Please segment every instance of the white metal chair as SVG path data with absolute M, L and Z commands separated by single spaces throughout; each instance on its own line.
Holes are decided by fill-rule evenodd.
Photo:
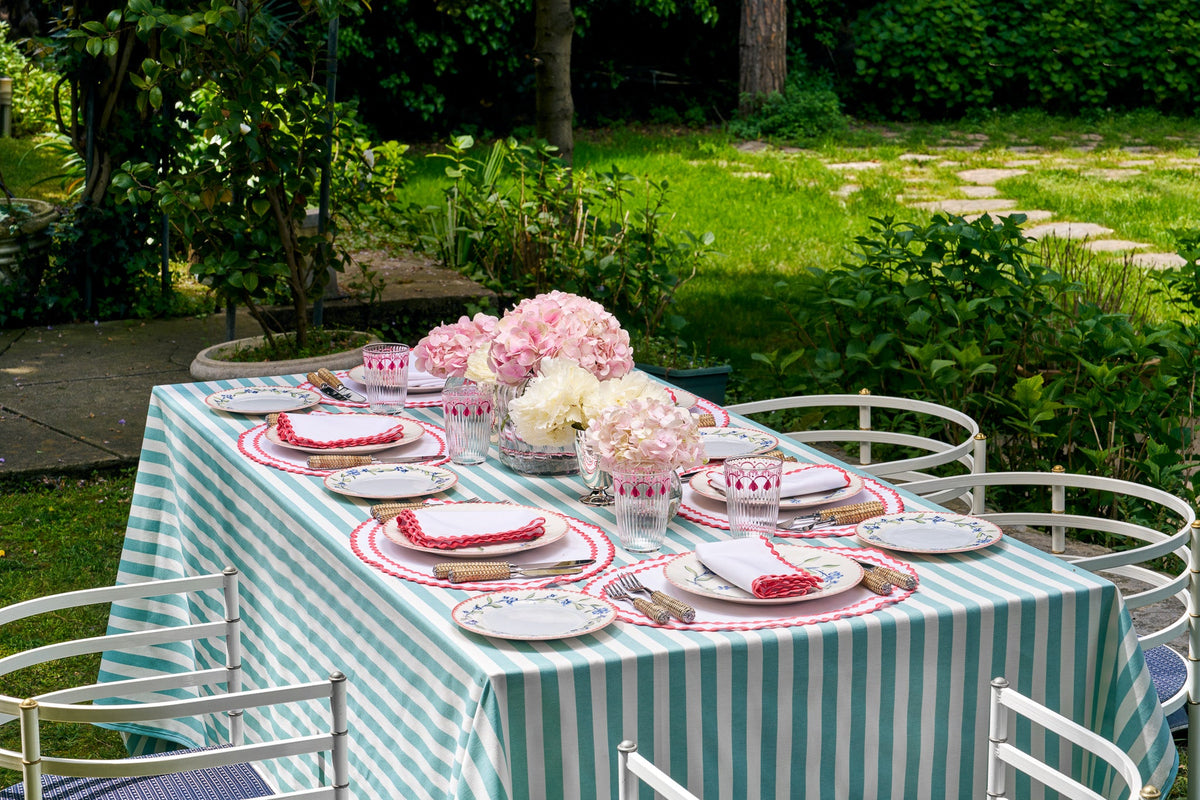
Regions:
M 897 484 L 930 477 L 924 470 L 957 462 L 971 472 L 983 472 L 986 468 L 986 439 L 976 421 L 965 413 L 934 403 L 903 398 L 873 395 L 864 390 L 858 394 L 837 394 L 783 397 L 731 405 L 726 410 L 743 415 L 783 410 L 806 409 L 858 409 L 858 429 L 827 429 L 816 427 L 786 432 L 787 436 L 799 442 L 836 444 L 855 443 L 859 446 L 859 468 Z M 878 430 L 873 426 L 872 411 L 876 409 L 884 409 L 901 414 L 911 414 L 948 430 L 946 439 L 891 430 Z M 886 461 L 873 461 L 871 447 L 873 443 L 898 446 L 926 454 Z
M 226 667 L 99 683 L 53 691 L 23 699 L 0 694 L 0 724 L 20 720 L 21 751 L 0 749 L 0 767 L 23 772 L 23 782 L 0 792 L 0 800 L 64 800 L 84 797 L 97 800 L 171 797 L 175 800 L 239 800 L 254 797 L 294 800 L 349 800 L 345 676 L 335 672 L 328 680 L 276 688 L 243 691 L 241 687 L 241 654 L 237 571 L 228 567 L 224 573 L 70 592 L 27 601 L 0 609 L 0 626 L 41 614 L 90 605 L 221 589 L 224 609 L 222 620 L 72 640 L 38 647 L 0 659 L 0 677 L 39 664 L 79 655 L 151 645 L 224 638 Z M 108 760 L 53 757 L 42 753 L 42 723 L 107 724 L 135 723 L 221 714 L 228 715 L 228 746 L 179 751 L 157 756 Z M 246 710 L 324 699 L 329 702 L 330 730 L 258 743 L 243 742 L 243 714 Z M 324 753 L 330 753 L 331 779 L 312 789 L 277 794 L 250 763 L 311 753 L 322 753 L 319 771 L 324 773 Z M 174 690 L 222 686 L 226 691 L 214 688 L 190 698 L 128 702 L 135 696 Z M 123 699 L 121 703 L 94 705 L 84 703 L 108 698 Z
M 617 746 L 618 768 L 618 800 L 637 800 L 639 781 L 653 789 L 658 795 L 666 800 L 700 800 L 697 796 L 689 792 L 681 785 L 637 752 L 637 744 L 626 739 Z
M 1162 490 L 1112 478 L 1073 474 L 1056 467 L 1054 472 L 997 472 L 932 479 L 908 484 L 906 489 L 938 503 L 970 491 L 973 507 L 984 508 L 987 488 L 1016 486 L 1027 493 L 1022 502 L 1033 508 L 976 512 L 1001 526 L 1030 526 L 1050 529 L 1050 551 L 1088 571 L 1131 580 L 1121 595 L 1130 611 L 1173 600 L 1179 602 L 1179 611 L 1160 614 L 1155 625 L 1139 624 L 1139 642 L 1145 654 L 1147 666 L 1173 730 L 1200 731 L 1200 567 L 1200 526 L 1194 510 L 1186 501 Z M 1128 519 L 1073 512 L 1068 503 L 1080 492 L 1111 494 L 1113 504 L 1120 499 L 1138 498 L 1146 504 L 1146 511 L 1174 518 L 1170 525 L 1160 519 L 1161 528 Z M 1097 555 L 1067 555 L 1066 531 L 1070 529 L 1100 532 L 1121 538 L 1125 547 Z M 1184 567 L 1176 572 L 1164 572 L 1150 562 L 1172 554 L 1182 559 Z M 1200 763 L 1200 735 L 1188 735 L 1189 763 Z M 1185 657 L 1166 644 L 1187 634 L 1189 654 Z M 1189 798 L 1200 800 L 1200 780 L 1189 784 Z M 1042 491 L 1040 499 L 1028 493 Z
M 1077 800 L 1094 800 L 1103 797 L 1070 775 L 1045 763 L 1009 742 L 1009 712 L 1028 719 L 1036 725 L 1096 755 L 1112 766 L 1125 784 L 1123 792 L 1109 797 L 1133 800 L 1151 800 L 1161 796 L 1156 787 L 1143 785 L 1137 766 L 1132 759 L 1112 742 L 1013 689 L 1004 677 L 992 679 L 989 731 L 989 760 L 987 798 L 991 800 L 1005 800 L 1009 798 L 1007 765 L 1065 796 Z

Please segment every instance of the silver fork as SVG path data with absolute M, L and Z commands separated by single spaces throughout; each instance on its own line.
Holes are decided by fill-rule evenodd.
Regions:
M 668 611 L 670 615 L 682 622 L 687 623 L 695 622 L 696 610 L 689 605 L 663 592 L 645 587 L 633 573 L 627 573 L 618 579 L 617 583 L 627 592 L 644 593 L 651 598 L 652 602 Z
M 666 624 L 670 616 L 668 611 L 664 608 L 644 599 L 632 597 L 614 581 L 605 587 L 605 591 L 613 600 L 621 600 L 630 602 L 635 608 L 660 625 Z

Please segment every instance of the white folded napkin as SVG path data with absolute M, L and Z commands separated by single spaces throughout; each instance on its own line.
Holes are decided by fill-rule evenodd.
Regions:
M 439 378 L 417 369 L 410 363 L 409 367 L 407 384 L 409 388 L 439 388 L 445 385 L 445 378 Z
M 298 445 L 319 448 L 339 448 L 396 441 L 403 436 L 404 424 L 399 418 L 392 416 L 361 414 L 285 414 L 280 415 L 276 428 L 281 440 Z
M 428 507 L 403 511 L 396 519 L 397 526 L 411 541 L 422 546 L 448 549 L 500 542 L 525 541 L 544 535 L 545 517 L 534 509 L 524 508 L 500 509 L 496 508 L 460 510 L 449 507 Z
M 780 493 L 781 499 L 829 492 L 846 487 L 851 483 L 848 473 L 836 467 L 816 466 L 782 474 Z M 726 492 L 725 475 L 720 471 L 713 471 L 709 484 L 722 493 Z
M 799 596 L 819 587 L 821 580 L 806 570 L 795 566 L 780 556 L 771 543 L 764 537 L 745 537 L 715 542 L 704 542 L 697 544 L 695 553 L 703 565 L 732 584 L 760 598 Z

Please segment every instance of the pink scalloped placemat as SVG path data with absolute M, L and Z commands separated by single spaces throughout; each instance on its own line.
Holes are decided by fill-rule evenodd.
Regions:
M 363 562 L 389 575 L 431 586 L 476 591 L 484 591 L 516 586 L 527 588 L 541 588 L 557 580 L 564 584 L 593 577 L 609 566 L 615 554 L 615 547 L 600 528 L 560 513 L 569 525 L 568 533 L 559 540 L 543 546 L 494 560 L 508 561 L 516 565 L 573 559 L 592 558 L 595 562 L 576 575 L 554 576 L 529 579 L 516 578 L 498 581 L 453 583 L 434 577 L 432 570 L 434 564 L 460 559 L 408 549 L 395 544 L 384 535 L 382 523 L 370 519 L 355 528 L 350 537 L 350 548 Z
M 697 401 L 694 407 L 700 411 L 707 412 L 713 415 L 715 422 L 715 427 L 729 427 L 731 419 L 729 412 L 717 404 L 704 398 L 697 397 Z
M 265 422 L 242 433 L 238 440 L 238 450 L 245 456 L 258 463 L 292 473 L 317 476 L 326 476 L 337 470 L 313 469 L 306 466 L 309 453 L 282 447 L 271 442 L 266 436 L 268 426 Z M 402 445 L 394 451 L 386 449 L 370 455 L 383 458 L 390 456 L 428 455 L 431 460 L 421 463 L 432 466 L 443 464 L 449 460 L 443 429 L 434 424 L 412 419 L 427 432 L 412 444 Z
M 664 573 L 665 566 L 680 554 L 669 554 L 620 567 L 595 578 L 582 588 L 585 593 L 598 598 L 607 598 L 605 587 L 631 572 L 648 588 L 662 591 L 693 606 L 696 610 L 696 621 L 686 624 L 672 618 L 660 625 L 639 612 L 626 602 L 615 602 L 618 619 L 626 623 L 674 630 L 727 631 L 742 631 L 812 624 L 868 614 L 908 598 L 915 590 L 894 589 L 887 595 L 877 595 L 861 585 L 831 597 L 778 605 L 757 605 L 734 603 L 693 594 L 683 590 L 668 581 Z M 917 578 L 917 571 L 909 564 L 875 550 L 863 548 L 827 547 L 828 550 L 862 561 L 893 568 Z
M 683 517 L 706 526 L 727 531 L 730 527 L 725 503 L 705 496 L 695 491 L 685 479 L 683 483 L 683 493 L 678 514 Z M 884 513 L 901 513 L 904 509 L 903 499 L 895 490 L 871 478 L 864 477 L 864 489 L 853 497 L 844 499 L 829 505 L 797 510 L 794 515 L 801 515 L 837 506 L 877 500 L 884 504 Z M 854 535 L 855 525 L 829 527 L 809 532 L 778 532 L 774 535 L 784 538 L 807 538 Z M 781 519 L 788 517 L 788 512 L 781 512 Z
M 428 393 L 410 394 L 406 397 L 405 407 L 413 408 L 436 407 L 441 407 L 441 391 Z M 325 405 L 347 408 L 368 408 L 367 403 L 340 400 L 327 396 L 310 382 L 304 381 L 298 387 L 311 390 L 321 395 L 321 403 Z M 353 388 L 361 394 L 365 393 L 365 387 L 349 377 L 349 370 L 340 370 L 333 373 L 343 382 L 350 381 Z

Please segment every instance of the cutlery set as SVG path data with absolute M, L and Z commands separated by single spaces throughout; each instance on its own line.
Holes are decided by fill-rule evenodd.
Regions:
M 306 377 L 311 384 L 324 394 L 337 400 L 361 403 L 367 402 L 366 397 L 359 393 L 346 387 L 342 381 L 331 371 L 324 367 L 314 372 L 307 373 Z

